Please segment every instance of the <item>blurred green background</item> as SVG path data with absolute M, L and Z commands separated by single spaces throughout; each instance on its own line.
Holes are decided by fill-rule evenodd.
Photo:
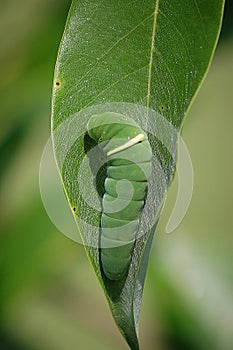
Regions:
M 127 346 L 115 326 L 102 290 L 86 257 L 83 247 L 63 236 L 50 221 L 41 202 L 38 183 L 38 176 L 41 154 L 50 132 L 50 110 L 53 73 L 57 51 L 70 3 L 65 0 L 9 0 L 1 2 L 0 17 L 0 92 L 1 117 L 0 140 L 0 314 L 0 349 L 23 350 L 84 350 L 127 349 Z M 227 1 L 223 29 L 214 60 L 208 75 L 192 107 L 183 129 L 183 136 L 189 149 L 193 163 L 195 180 L 192 200 L 187 214 L 179 227 L 170 235 L 163 233 L 176 197 L 177 181 L 171 186 L 154 242 L 149 263 L 141 314 L 140 339 L 143 350 L 194 350 L 204 349 L 233 350 L 233 344 L 233 199 L 232 164 L 233 132 L 233 6 L 231 1 Z

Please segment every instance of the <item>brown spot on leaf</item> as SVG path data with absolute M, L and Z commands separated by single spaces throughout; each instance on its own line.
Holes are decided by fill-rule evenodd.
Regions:
M 164 110 L 164 106 L 162 104 L 160 107 L 161 112 L 162 111 Z

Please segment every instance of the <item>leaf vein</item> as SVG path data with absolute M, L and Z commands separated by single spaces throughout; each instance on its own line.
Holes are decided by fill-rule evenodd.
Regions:
M 146 68 L 148 66 L 146 65 L 142 67 L 141 67 L 138 69 L 125 75 L 125 76 L 111 84 L 106 88 L 101 91 L 100 92 L 92 101 L 83 107 L 82 108 L 82 109 L 86 108 L 90 105 L 94 103 L 101 94 L 108 90 L 112 87 L 116 85 L 122 81 L 123 81 L 130 76 Z
M 206 42 L 208 40 L 207 35 L 203 22 L 203 18 L 200 11 L 197 1 L 198 0 L 194 0 L 195 5 L 197 9 L 201 22 L 202 29 L 205 37 Z
M 154 45 L 156 30 L 157 19 L 158 15 L 159 7 L 159 0 L 156 0 L 155 5 L 154 17 L 152 35 L 151 45 L 150 58 L 149 64 L 148 81 L 147 100 L 147 110 L 149 110 L 150 98 L 151 87 L 152 73 L 153 58 L 154 50 Z M 148 117 L 148 111 L 147 113 L 147 119 Z
M 100 60 L 101 60 L 111 52 L 119 43 L 125 39 L 139 27 L 143 24 L 150 18 L 152 17 L 154 13 L 152 13 L 130 30 L 129 32 L 125 34 L 116 41 L 107 51 L 103 53 L 100 57 L 96 58 L 96 62 L 81 78 L 77 81 L 76 86 L 84 80 L 88 74 L 92 72 L 92 70 L 98 66 Z
M 182 34 L 174 23 L 169 19 L 167 15 L 165 15 L 161 10 L 160 13 L 172 26 L 178 34 L 182 40 L 183 44 L 186 49 L 187 55 L 190 62 L 194 66 L 193 60 L 191 59 L 191 55 L 190 55 L 188 47 L 184 38 Z

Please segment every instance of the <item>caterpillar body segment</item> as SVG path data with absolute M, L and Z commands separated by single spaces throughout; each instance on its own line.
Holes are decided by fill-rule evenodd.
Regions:
M 152 150 L 146 134 L 133 119 L 127 117 L 118 113 L 106 112 L 101 114 L 92 116 L 89 121 L 87 127 L 89 136 L 97 142 L 107 161 L 107 176 L 104 183 L 105 194 L 102 199 L 102 211 L 100 227 L 101 231 L 101 253 L 100 257 L 104 273 L 109 280 L 118 280 L 124 277 L 128 270 L 131 259 L 131 255 L 134 245 L 139 226 L 141 213 L 145 203 L 149 177 L 151 172 Z

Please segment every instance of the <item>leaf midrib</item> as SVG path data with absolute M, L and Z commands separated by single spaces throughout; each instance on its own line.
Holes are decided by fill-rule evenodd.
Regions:
M 153 60 L 154 50 L 155 46 L 154 45 L 155 40 L 156 28 L 157 21 L 159 8 L 159 0 L 156 0 L 155 3 L 154 19 L 153 24 L 152 37 L 151 44 L 150 57 L 149 64 L 148 81 L 147 100 L 147 111 L 149 108 L 150 102 L 150 98 L 151 94 L 150 93 L 151 89 L 152 71 Z M 148 113 L 147 114 L 148 116 Z

